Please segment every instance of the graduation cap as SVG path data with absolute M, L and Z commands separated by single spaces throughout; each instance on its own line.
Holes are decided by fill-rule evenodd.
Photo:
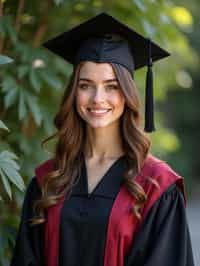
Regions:
M 136 70 L 144 66 L 148 66 L 146 81 L 145 117 L 145 132 L 151 132 L 155 130 L 154 122 L 153 93 L 153 79 L 152 66 L 153 62 L 168 56 L 171 55 L 149 39 L 144 37 L 135 31 L 112 16 L 104 12 L 75 27 L 68 31 L 67 31 L 44 43 L 43 46 L 47 48 L 54 53 L 60 56 L 68 62 L 75 66 L 82 61 L 87 61 L 113 63 L 119 64 L 125 67 L 133 75 L 134 70 Z

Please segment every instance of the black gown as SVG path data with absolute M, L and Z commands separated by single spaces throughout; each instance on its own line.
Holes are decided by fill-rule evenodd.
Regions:
M 82 175 L 73 190 L 70 198 L 65 200 L 61 213 L 60 228 L 60 239 L 59 266 L 103 266 L 108 219 L 113 204 L 123 182 L 123 172 L 126 167 L 126 162 L 123 156 L 114 162 L 92 192 L 88 195 L 87 173 L 85 163 L 83 164 Z M 141 225 L 140 229 L 136 235 L 131 248 L 128 254 L 124 259 L 124 266 L 194 266 L 190 237 L 182 192 L 179 189 L 174 183 L 156 202 L 147 215 Z M 12 257 L 11 266 L 44 266 L 44 258 L 43 254 L 44 244 L 44 225 L 42 224 L 30 228 L 27 221 L 33 214 L 32 206 L 34 201 L 40 196 L 40 190 L 35 176 L 30 182 L 27 189 L 22 210 L 21 220 Z

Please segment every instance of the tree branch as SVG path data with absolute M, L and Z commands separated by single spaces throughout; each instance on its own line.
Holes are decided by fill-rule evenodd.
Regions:
M 38 28 L 34 36 L 33 42 L 33 46 L 36 47 L 38 47 L 41 43 L 42 40 L 47 28 L 47 23 L 45 22 L 43 22 Z
M 21 25 L 20 23 L 20 19 L 24 9 L 24 0 L 19 0 L 19 2 L 16 15 L 15 26 L 17 33 L 19 30 Z
M 44 1 L 43 0 L 42 5 L 43 5 L 41 10 L 42 10 L 41 18 L 42 18 L 40 25 L 38 27 L 34 36 L 33 42 L 33 46 L 36 47 L 40 46 L 41 43 L 44 35 L 46 32 L 48 25 L 48 19 L 49 11 L 52 6 L 52 5 L 51 1 L 46 1 L 48 0 Z

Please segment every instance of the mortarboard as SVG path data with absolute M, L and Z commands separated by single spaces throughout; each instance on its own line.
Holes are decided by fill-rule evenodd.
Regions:
M 154 123 L 153 96 L 153 81 L 152 66 L 153 62 L 168 56 L 171 55 L 149 39 L 144 37 L 112 16 L 104 12 L 75 27 L 68 31 L 67 31 L 44 43 L 43 46 L 47 48 L 52 52 L 60 56 L 68 62 L 75 66 L 82 61 L 107 62 L 120 64 L 126 68 L 133 75 L 134 70 L 136 70 L 144 66 L 148 67 L 146 82 L 145 116 L 145 131 L 148 132 L 155 130 Z

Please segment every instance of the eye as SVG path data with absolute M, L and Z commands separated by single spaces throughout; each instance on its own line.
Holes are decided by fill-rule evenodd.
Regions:
M 114 90 L 116 90 L 120 87 L 116 84 L 117 85 L 113 84 L 112 84 L 105 86 L 109 89 Z
M 85 89 L 89 88 L 89 85 L 86 83 L 81 83 L 80 85 L 79 83 L 79 88 L 84 90 Z

